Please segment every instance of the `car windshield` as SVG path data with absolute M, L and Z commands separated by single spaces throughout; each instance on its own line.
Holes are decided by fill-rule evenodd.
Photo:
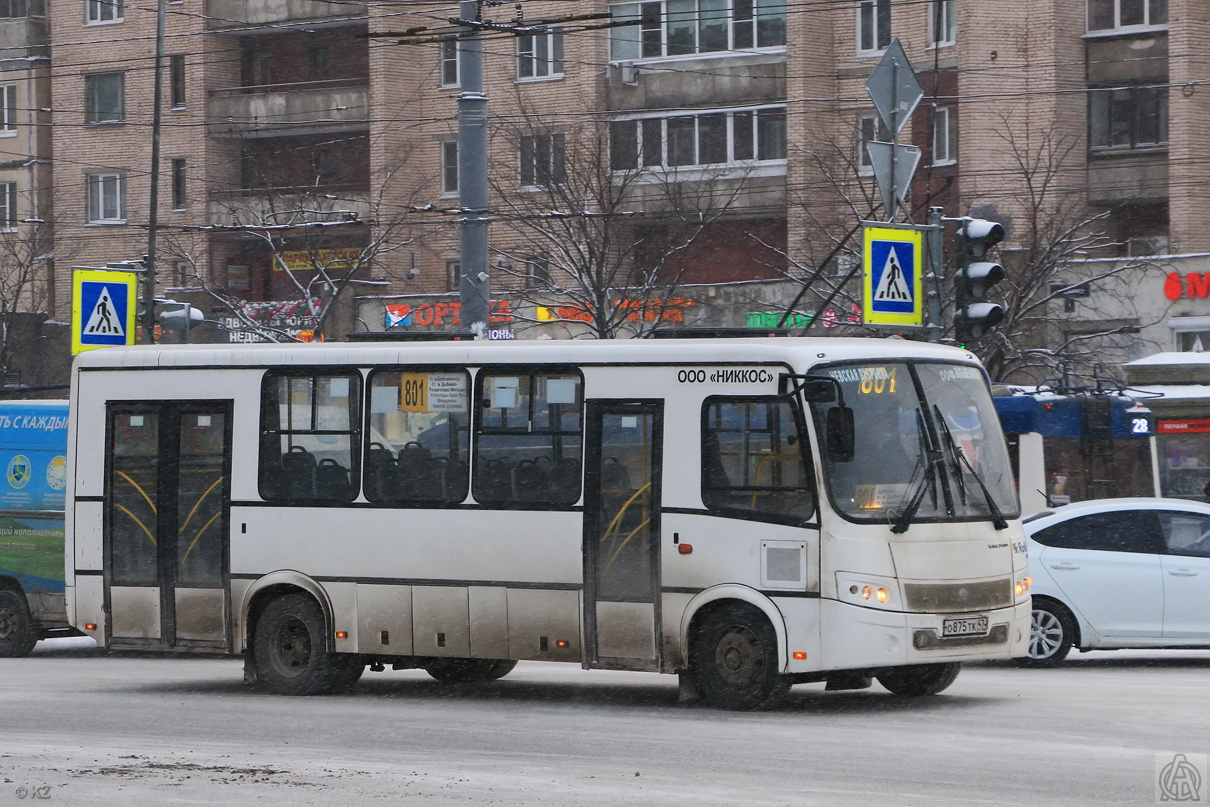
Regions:
M 853 410 L 855 441 L 853 459 L 829 458 L 826 463 L 827 484 L 834 506 L 850 520 L 893 522 L 904 520 L 904 528 L 911 521 L 1015 517 L 1019 508 L 1006 447 L 983 373 L 975 366 L 932 363 L 882 362 L 828 367 L 814 373 L 835 379 L 841 386 L 844 404 Z M 828 410 L 839 405 L 840 401 L 814 407 L 823 432 Z

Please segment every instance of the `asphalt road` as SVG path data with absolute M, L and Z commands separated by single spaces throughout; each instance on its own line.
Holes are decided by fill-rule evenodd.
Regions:
M 242 686 L 240 661 L 101 654 L 86 640 L 43 641 L 27 659 L 0 659 L 0 806 L 39 802 L 56 804 L 475 805 L 676 805 L 680 807 L 746 807 L 750 805 L 1142 805 L 1156 803 L 1157 760 L 1210 753 L 1210 651 L 1092 653 L 1075 657 L 1063 669 L 1038 671 L 997 664 L 967 668 L 946 694 L 924 699 L 896 698 L 877 686 L 861 692 L 824 693 L 821 684 L 795 687 L 789 704 L 771 713 L 730 713 L 699 705 L 677 705 L 676 678 L 649 674 L 585 671 L 570 665 L 523 663 L 505 679 L 486 685 L 440 685 L 419 671 L 370 673 L 347 695 L 310 698 L 271 696 Z

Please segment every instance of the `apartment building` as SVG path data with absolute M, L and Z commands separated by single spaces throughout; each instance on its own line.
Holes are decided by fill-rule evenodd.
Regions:
M 551 320 L 540 308 L 596 271 L 619 285 L 675 279 L 694 309 L 674 322 L 742 325 L 793 300 L 804 278 L 820 275 L 797 309 L 829 305 L 849 317 L 856 284 L 844 284 L 858 253 L 851 231 L 860 218 L 881 217 L 864 141 L 886 138 L 863 84 L 893 37 L 905 46 L 926 95 L 900 139 L 923 148 L 910 202 L 916 222 L 935 204 L 951 216 L 974 214 L 1001 219 L 1009 229 L 1006 257 L 1067 221 L 1097 220 L 1107 231 L 1099 256 L 1210 252 L 1203 191 L 1210 176 L 1201 148 L 1210 122 L 1210 7 L 1200 0 L 1040 0 L 1011 4 L 979 0 L 869 0 L 797 5 L 778 0 L 652 0 L 616 3 L 528 1 L 480 10 L 490 123 L 491 283 L 521 323 Z M 403 308 L 455 304 L 459 273 L 458 44 L 453 5 L 327 3 L 310 0 L 174 0 L 168 9 L 159 217 L 161 285 L 208 284 L 229 297 L 265 303 L 298 299 L 317 264 L 357 266 L 343 299 L 359 297 L 357 329 L 460 327 L 454 315 L 410 319 Z M 57 261 L 56 286 L 65 288 L 70 267 L 137 258 L 146 252 L 155 14 L 117 0 L 78 0 L 53 8 L 56 236 L 74 255 Z

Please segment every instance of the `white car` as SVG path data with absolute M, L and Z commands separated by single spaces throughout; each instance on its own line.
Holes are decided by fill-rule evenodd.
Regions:
M 1210 647 L 1210 505 L 1192 501 L 1152 498 L 1121 498 L 1081 502 L 1043 511 L 1025 519 L 1033 597 L 1032 629 L 1026 665 L 1048 666 L 1060 663 L 1073 646 L 1081 649 Z

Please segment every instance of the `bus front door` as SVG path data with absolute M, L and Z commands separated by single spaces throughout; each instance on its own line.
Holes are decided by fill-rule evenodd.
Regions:
M 585 492 L 585 644 L 589 666 L 620 669 L 658 670 L 660 665 L 659 540 L 660 535 L 662 410 L 661 401 L 588 401 Z
M 109 643 L 122 646 L 229 648 L 229 608 L 227 592 L 231 406 L 225 402 L 143 402 L 135 404 L 110 404 L 108 412 L 105 551 L 106 555 L 106 604 Z

